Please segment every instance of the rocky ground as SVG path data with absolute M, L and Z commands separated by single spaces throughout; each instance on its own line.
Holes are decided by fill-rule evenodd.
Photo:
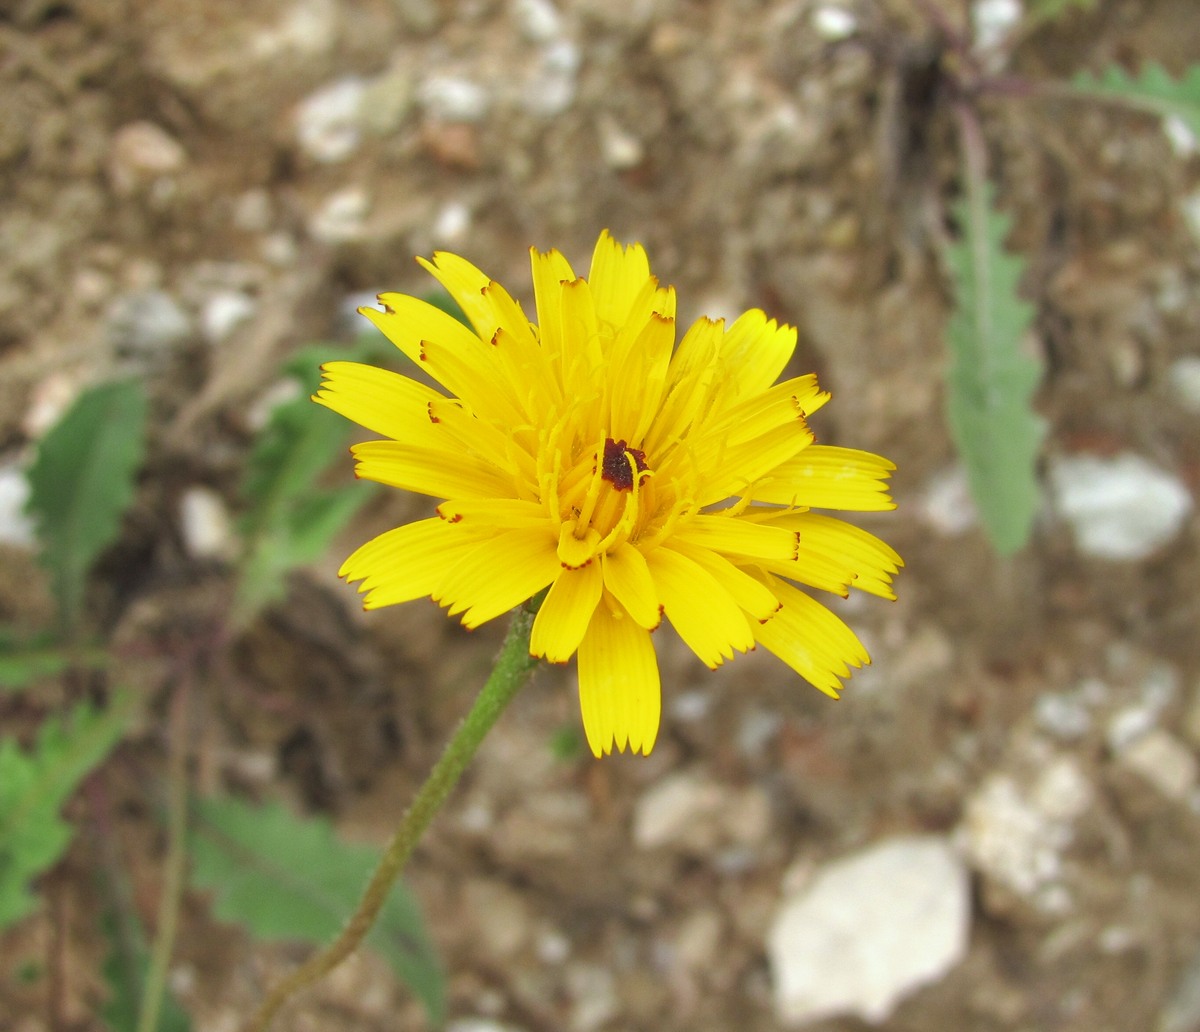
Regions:
M 96 589 L 104 622 L 118 631 L 141 619 L 182 626 L 220 593 L 240 467 L 283 360 L 299 345 L 353 335 L 349 312 L 364 293 L 427 289 L 411 257 L 440 247 L 463 253 L 528 301 L 527 246 L 559 247 L 583 267 L 600 228 L 643 242 L 689 318 L 758 306 L 801 329 L 795 371 L 817 370 L 835 398 L 816 423 L 823 440 L 883 452 L 896 461 L 897 513 L 862 520 L 906 557 L 898 602 L 847 606 L 875 660 L 835 705 L 758 653 L 710 673 L 663 636 L 664 730 L 653 756 L 602 761 L 551 745 L 578 721 L 569 672 L 544 671 L 503 719 L 410 870 L 450 976 L 451 1014 L 457 1031 L 862 1029 L 1200 1030 L 1200 672 L 1196 493 L 1200 488 L 1200 166 L 1195 145 L 1153 119 L 1078 100 L 997 98 L 981 102 L 999 205 L 1015 219 L 1010 246 L 1026 258 L 1044 378 L 1044 510 L 1029 548 L 1008 561 L 992 554 L 968 502 L 941 411 L 948 287 L 937 257 L 961 169 L 947 97 L 946 30 L 967 26 L 967 5 L 953 0 L 8 0 L 0 13 L 0 495 L 16 497 L 30 446 L 85 384 L 133 370 L 152 391 L 152 444 L 135 509 Z M 426 602 L 364 616 L 333 571 L 358 540 L 417 512 L 411 499 L 385 497 L 234 647 L 233 670 L 205 685 L 197 736 L 197 781 L 330 814 L 351 838 L 381 843 L 486 672 L 502 629 L 463 634 Z M 1019 38 L 1003 71 L 1041 80 L 1154 59 L 1176 74 L 1199 59 L 1193 0 L 1098 0 Z M 45 1029 L 44 987 L 20 975 L 56 935 L 67 941 L 65 1027 L 90 1031 L 99 990 L 86 837 L 47 886 L 54 904 L 0 941 L 0 1030 Z M 226 1032 L 301 951 L 253 947 L 189 896 L 172 985 L 202 1032 Z M 352 960 L 280 1023 L 292 1029 L 423 1029 L 423 1016 L 379 960 Z M 162 728 L 150 724 L 106 769 L 140 909 L 152 921 L 162 841 L 144 785 L 162 771 Z M 28 623 L 46 603 L 32 582 L 27 527 L 9 515 L 0 562 L 0 616 Z M 0 715 L 29 720 L 30 710 L 0 696 Z

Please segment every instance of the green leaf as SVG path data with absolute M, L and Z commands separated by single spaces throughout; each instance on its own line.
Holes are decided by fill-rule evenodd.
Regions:
M 992 186 L 967 174 L 967 196 L 956 208 L 962 238 L 948 247 L 946 257 L 957 303 L 947 328 L 951 360 L 947 376 L 947 414 L 953 438 L 966 465 L 971 490 L 991 542 L 1002 555 L 1015 552 L 1026 543 L 1039 502 L 1035 464 L 1044 429 L 1043 421 L 1031 410 L 1031 400 L 1041 378 L 1041 365 L 1024 350 L 1034 308 L 1017 295 L 1024 263 L 1002 248 L 1010 220 L 992 208 Z
M 1122 103 L 1137 109 L 1160 115 L 1178 117 L 1199 140 L 1200 138 L 1200 64 L 1192 64 L 1180 79 L 1173 79 L 1160 64 L 1149 62 L 1142 68 L 1140 77 L 1132 76 L 1118 66 L 1109 66 L 1099 79 L 1086 72 L 1079 73 L 1072 81 L 1072 86 L 1084 94 Z
M 192 839 L 193 883 L 214 893 L 216 917 L 244 925 L 252 934 L 267 940 L 296 939 L 322 945 L 336 936 L 353 911 L 379 858 L 376 849 L 344 843 L 336 838 L 329 822 L 320 818 L 296 818 L 279 805 L 254 806 L 227 797 L 198 804 L 199 821 Z M 432 1023 L 439 1027 L 445 1019 L 445 980 L 414 900 L 399 884 L 391 892 L 367 941 L 387 959 L 396 973 L 425 1005 Z
M 143 989 L 149 966 L 149 955 L 141 929 L 131 922 L 123 929 L 116 915 L 110 912 L 104 915 L 100 923 L 102 932 L 109 945 L 102 967 L 102 976 L 109 991 L 109 998 L 100 1010 L 100 1017 L 110 1032 L 137 1032 Z M 190 1032 L 191 1022 L 168 989 L 163 996 L 156 1032 Z
M 1094 9 L 1096 5 L 1096 0 L 1028 0 L 1025 13 L 1025 20 L 1027 25 L 1039 24 L 1056 20 L 1064 16 L 1073 9 L 1090 10 Z
M 244 621 L 266 605 L 285 596 L 287 574 L 296 567 L 321 557 L 331 540 L 372 494 L 358 484 L 334 490 L 318 488 L 318 479 L 336 458 L 344 457 L 352 428 L 341 416 L 311 402 L 310 395 L 319 387 L 319 361 L 330 356 L 328 348 L 301 351 L 284 370 L 299 382 L 303 395 L 278 405 L 252 451 L 241 492 L 250 504 L 239 525 L 247 543 L 238 592 L 239 618 Z M 376 346 L 363 344 L 344 358 L 357 358 L 359 352 Z
M 137 382 L 127 381 L 97 386 L 83 393 L 60 422 L 43 437 L 28 476 L 31 492 L 27 508 L 36 523 L 42 562 L 49 572 L 65 628 L 73 628 L 80 614 L 87 574 L 94 560 L 118 535 L 121 517 L 132 500 L 135 474 L 142 460 L 146 403 L 142 389 Z
M 67 651 L 51 634 L 42 633 L 27 640 L 16 639 L 9 628 L 0 628 L 0 688 L 23 688 L 35 681 L 56 676 L 73 667 L 101 668 L 108 663 L 108 655 L 104 650 L 97 648 Z
M 125 732 L 132 710 L 132 695 L 116 697 L 108 709 L 100 710 L 83 703 L 61 718 L 49 717 L 43 724 L 30 751 L 22 750 L 13 739 L 0 739 L 0 928 L 6 927 L 35 909 L 35 900 L 29 890 L 29 881 L 55 864 L 62 857 L 72 837 L 72 828 L 58 816 L 60 809 L 82 779 L 103 760 Z

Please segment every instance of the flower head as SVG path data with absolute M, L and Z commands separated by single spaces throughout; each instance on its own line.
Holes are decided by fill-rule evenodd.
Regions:
M 660 679 L 651 635 L 665 619 L 711 669 L 760 643 L 823 692 L 836 698 L 843 678 L 870 659 L 852 630 L 792 582 L 845 596 L 852 587 L 887 598 L 901 559 L 879 538 L 815 509 L 882 510 L 894 508 L 885 486 L 894 464 L 868 452 L 815 444 L 807 419 L 829 399 L 812 374 L 776 382 L 794 351 L 797 332 L 752 309 L 731 323 L 701 318 L 676 341 L 674 290 L 653 277 L 641 245 L 620 246 L 605 231 L 597 242 L 588 278 L 577 276 L 561 253 L 531 251 L 536 324 L 502 286 L 460 257 L 442 252 L 420 262 L 460 304 L 473 330 L 421 299 L 390 293 L 379 295 L 384 310 L 361 310 L 404 354 L 445 388 L 440 392 L 398 373 L 350 362 L 329 362 L 316 400 L 385 438 L 353 447 L 358 476 L 441 500 L 433 516 L 389 530 L 352 553 L 339 573 L 360 585 L 368 609 L 430 596 L 472 629 L 548 589 L 530 636 L 531 654 L 559 664 L 577 655 L 581 709 L 588 742 L 597 757 L 615 749 L 649 754 L 659 729 Z

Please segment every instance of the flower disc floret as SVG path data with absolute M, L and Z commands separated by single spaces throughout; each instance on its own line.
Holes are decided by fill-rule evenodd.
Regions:
M 457 255 L 440 253 L 420 262 L 463 308 L 469 327 L 422 300 L 399 294 L 380 295 L 381 308 L 359 310 L 442 388 L 438 391 L 401 374 L 351 362 L 328 362 L 315 400 L 382 436 L 353 448 L 358 476 L 440 500 L 431 517 L 389 530 L 352 553 L 339 572 L 363 591 L 367 609 L 429 596 L 474 628 L 548 589 L 531 631 L 531 654 L 558 664 L 577 656 L 581 711 L 589 744 L 597 756 L 625 749 L 649 754 L 659 730 L 660 679 L 651 635 L 665 620 L 710 668 L 760 643 L 822 691 L 836 698 L 843 679 L 870 659 L 851 629 L 795 584 L 844 596 L 853 588 L 892 599 L 891 580 L 903 563 L 891 548 L 864 530 L 813 509 L 884 510 L 895 507 L 886 489 L 893 463 L 868 452 L 816 444 L 807 420 L 829 400 L 813 374 L 780 379 L 796 345 L 796 331 L 753 309 L 731 323 L 701 318 L 676 341 L 675 290 L 659 284 L 640 245 L 620 246 L 605 232 L 599 238 L 587 278 L 577 276 L 561 253 L 531 251 L 536 323 L 503 287 Z

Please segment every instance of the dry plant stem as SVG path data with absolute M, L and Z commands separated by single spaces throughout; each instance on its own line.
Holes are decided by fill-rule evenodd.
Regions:
M 488 680 L 398 826 L 356 910 L 339 936 L 327 947 L 276 985 L 244 1028 L 244 1032 L 265 1032 L 278 1009 L 291 997 L 329 972 L 357 948 L 373 925 L 379 911 L 423 833 L 459 779 L 483 739 L 512 698 L 527 681 L 538 661 L 529 655 L 529 641 L 536 604 L 530 604 L 515 611 L 499 657 Z
M 188 720 L 191 674 L 184 668 L 171 702 L 168 737 L 168 847 L 163 886 L 159 902 L 156 933 L 140 1006 L 137 1032 L 156 1032 L 177 928 L 183 887 L 186 858 Z

